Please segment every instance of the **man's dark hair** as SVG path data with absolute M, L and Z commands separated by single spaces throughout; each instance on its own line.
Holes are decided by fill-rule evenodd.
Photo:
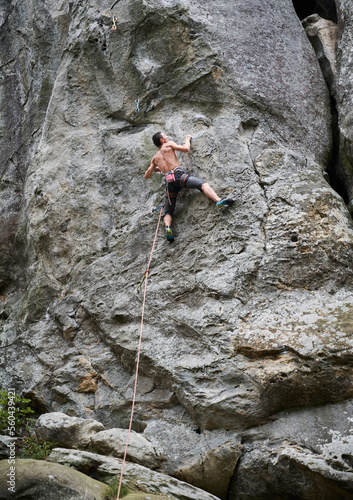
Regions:
M 152 138 L 154 144 L 158 147 L 162 146 L 161 145 L 162 133 L 163 132 L 159 131 L 155 133 Z

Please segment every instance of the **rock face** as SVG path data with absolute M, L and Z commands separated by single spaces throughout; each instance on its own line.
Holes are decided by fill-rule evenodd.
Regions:
M 338 177 L 344 185 L 344 191 L 350 212 L 353 213 L 353 160 L 352 137 L 352 80 L 349 74 L 350 62 L 349 56 L 347 50 L 351 43 L 351 29 L 348 20 L 352 18 L 353 12 L 352 6 L 349 1 L 339 0 L 338 4 L 342 13 L 339 25 L 341 35 L 338 42 L 337 53 L 337 57 L 339 70 L 337 77 L 337 99 L 339 134 L 338 173 Z
M 127 428 L 131 407 L 142 298 L 138 288 L 147 265 L 157 221 L 151 211 L 163 200 L 163 181 L 157 174 L 147 182 L 143 175 L 155 150 L 150 137 L 159 129 L 181 144 L 188 133 L 194 136 L 190 154 L 179 156 L 185 170 L 206 179 L 220 195 L 236 199 L 233 209 L 220 211 L 198 191 L 180 195 L 174 220 L 175 243 L 169 246 L 160 230 L 149 277 L 134 427 L 167 458 L 159 468 L 225 499 L 246 498 L 246 489 L 255 474 L 264 475 L 253 498 L 270 498 L 280 482 L 305 497 L 307 488 L 322 490 L 337 477 L 327 472 L 325 451 L 299 442 L 299 429 L 292 439 L 301 449 L 291 447 L 293 420 L 331 407 L 333 415 L 340 415 L 342 402 L 352 399 L 353 225 L 347 206 L 352 188 L 351 60 L 353 11 L 349 0 L 337 0 L 338 23 L 336 44 L 325 60 L 335 62 L 335 92 L 329 92 L 316 55 L 290 0 L 191 1 L 186 0 L 54 1 L 31 0 L 23 10 L 17 2 L 1 0 L 0 5 L 1 66 L 0 95 L 1 184 L 0 289 L 1 387 L 13 387 L 32 399 L 39 412 L 62 412 L 71 417 L 97 420 L 107 429 Z M 270 460 L 270 448 L 262 440 L 263 427 L 276 420 L 282 423 L 277 463 Z M 343 467 L 337 488 L 350 494 L 349 470 Z M 219 484 L 211 483 L 206 471 L 218 466 L 224 473 Z M 314 480 L 299 490 L 298 470 L 305 468 Z M 328 424 L 336 440 L 324 441 L 329 448 L 342 434 L 335 417 Z M 257 451 L 248 444 L 249 436 L 261 444 Z M 116 30 L 112 30 L 112 16 L 117 16 Z M 260 472 L 266 463 L 272 474 Z M 328 12 L 330 2 L 320 2 Z M 291 417 L 283 420 L 283 410 Z
M 301 21 L 304 27 L 307 35 L 316 53 L 321 69 L 329 90 L 334 96 L 336 92 L 335 83 L 337 74 L 336 67 L 336 60 L 337 26 L 334 22 L 321 18 L 318 14 L 314 14 Z
M 245 452 L 232 482 L 230 497 L 235 498 L 249 499 L 262 498 L 309 498 L 332 499 L 337 498 L 348 499 L 353 498 L 353 485 L 352 458 L 353 442 L 351 416 L 352 412 L 352 402 L 346 402 L 333 406 L 308 410 L 304 409 L 291 414 L 285 412 L 274 422 L 243 434 L 243 439 Z M 299 475 L 301 479 L 299 483 L 295 478 Z M 288 468 L 292 473 L 288 476 Z

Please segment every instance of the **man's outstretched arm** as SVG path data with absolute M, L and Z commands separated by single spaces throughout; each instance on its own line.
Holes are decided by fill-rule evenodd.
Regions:
M 166 145 L 169 145 L 175 150 L 186 153 L 190 151 L 191 144 L 191 135 L 187 135 L 185 139 L 185 143 L 182 145 L 178 145 L 175 143 L 171 141 Z

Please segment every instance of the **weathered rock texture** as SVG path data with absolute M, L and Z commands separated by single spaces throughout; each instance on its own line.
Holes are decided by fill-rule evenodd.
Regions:
M 353 84 L 350 70 L 351 64 L 348 48 L 352 42 L 352 32 L 351 21 L 353 14 L 353 7 L 349 1 L 341 0 L 338 2 L 341 12 L 341 18 L 339 23 L 340 37 L 337 49 L 337 60 L 339 69 L 337 79 L 337 99 L 338 117 L 339 133 L 338 176 L 345 188 L 344 193 L 351 215 L 353 212 L 353 174 L 352 115 L 352 96 Z
M 336 61 L 337 29 L 337 24 L 329 20 L 323 19 L 317 14 L 313 14 L 302 21 L 304 27 L 307 35 L 315 51 L 326 83 L 330 92 L 334 95 L 336 94 L 335 83 L 337 74 L 336 69 Z
M 157 472 L 143 466 L 127 462 L 124 468 L 123 484 L 131 490 L 163 495 L 163 498 L 182 500 L 215 500 L 219 498 L 186 483 Z M 102 480 L 108 482 L 113 480 L 117 477 L 120 478 L 122 461 L 118 459 L 85 451 L 56 448 L 50 454 L 49 461 L 58 463 L 68 466 L 85 473 L 89 472 Z
M 100 423 L 91 419 L 86 419 L 68 416 L 62 413 L 57 412 L 57 413 L 42 414 L 36 423 L 35 430 L 38 439 L 42 441 L 54 441 L 59 445 L 67 446 L 70 445 L 75 445 L 82 449 L 86 448 L 91 443 L 91 439 L 95 434 L 105 430 L 104 426 Z
M 0 472 L 1 476 L 0 487 L 0 498 L 6 500 L 20 499 L 33 500 L 81 500 L 84 498 L 88 500 L 104 500 L 109 490 L 108 486 L 77 471 L 59 464 L 38 460 L 33 460 L 17 459 L 15 465 L 10 465 L 8 460 L 0 460 Z M 13 482 L 15 486 L 6 482 L 10 475 L 14 477 Z M 14 475 L 12 475 L 11 466 L 14 471 Z
M 222 498 L 226 497 L 229 483 L 234 473 L 234 466 L 241 454 L 242 447 L 235 435 L 220 431 L 215 432 L 205 431 L 200 435 L 184 425 L 171 424 L 161 421 L 154 421 L 149 424 L 142 435 L 131 430 L 127 452 L 127 460 L 145 467 L 158 470 L 176 477 L 181 480 L 204 488 Z M 50 441 L 67 448 L 73 447 L 113 457 L 124 457 L 128 430 L 118 429 L 102 430 L 102 425 L 90 419 L 82 419 L 75 417 L 70 417 L 62 413 L 48 413 L 41 416 L 36 422 L 35 431 L 38 439 L 42 441 Z M 54 453 L 50 456 L 53 462 L 58 455 Z M 85 470 L 92 470 L 87 465 Z
M 303 409 L 293 413 L 284 413 L 275 421 L 255 430 L 251 430 L 244 434 L 243 439 L 245 454 L 239 465 L 231 487 L 231 497 L 244 499 L 267 498 L 353 498 L 353 488 L 352 453 L 353 447 L 352 422 L 352 401 L 332 406 L 308 410 Z M 289 469 L 292 475 L 287 475 Z M 297 481 L 299 475 L 301 480 Z
M 199 192 L 181 194 L 174 220 L 175 243 L 169 246 L 160 230 L 149 279 L 134 430 L 160 446 L 166 458 L 164 470 L 226 499 L 245 498 L 248 480 L 260 485 L 256 495 L 276 490 L 278 480 L 295 490 L 301 480 L 295 468 L 282 465 L 295 454 L 284 437 L 292 432 L 292 424 L 283 422 L 281 461 L 271 464 L 271 476 L 260 466 L 251 471 L 241 463 L 253 463 L 254 450 L 238 446 L 247 428 L 260 437 L 265 424 L 278 418 L 278 412 L 289 410 L 292 420 L 330 407 L 335 416 L 327 425 L 340 435 L 341 403 L 352 398 L 353 225 L 346 203 L 350 203 L 352 186 L 352 64 L 353 10 L 350 0 L 338 0 L 335 95 L 330 94 L 314 50 L 290 0 L 190 1 L 186 0 L 52 1 L 31 0 L 24 7 L 14 1 L 0 1 L 1 68 L 0 109 L 1 158 L 0 247 L 1 384 L 33 397 L 38 411 L 56 411 L 80 418 L 95 418 L 107 428 L 127 428 L 131 406 L 142 296 L 136 291 L 145 271 L 157 221 L 151 213 L 164 196 L 160 175 L 146 182 L 143 175 L 155 150 L 150 136 L 162 129 L 180 144 L 187 133 L 194 135 L 190 155 L 181 155 L 181 163 L 190 172 L 207 179 L 219 194 L 235 197 L 235 207 L 221 212 Z M 321 449 L 306 448 L 305 442 L 298 451 L 322 492 L 328 479 L 316 460 L 326 460 Z M 211 485 L 201 466 L 211 467 L 204 445 L 210 441 L 213 450 L 220 446 L 218 464 L 229 460 L 221 485 Z M 339 487 L 350 494 L 345 469 Z M 261 446 L 259 464 L 267 461 L 269 450 Z M 112 15 L 117 17 L 117 31 L 112 30 Z M 327 181 L 327 170 L 339 195 Z

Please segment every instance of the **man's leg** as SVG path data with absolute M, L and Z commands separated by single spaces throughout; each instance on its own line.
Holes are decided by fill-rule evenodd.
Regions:
M 202 191 L 207 197 L 213 201 L 220 207 L 226 207 L 230 206 L 234 203 L 234 199 L 227 198 L 221 199 L 209 184 L 201 179 L 196 177 L 188 176 L 187 181 L 186 179 L 185 187 L 189 189 L 198 189 Z
M 165 227 L 166 231 L 166 236 L 167 240 L 171 242 L 174 241 L 174 238 L 171 227 L 172 222 L 172 218 L 170 215 L 166 215 L 164 218 Z
M 164 209 L 165 207 L 164 214 L 164 221 L 166 232 L 166 234 L 167 240 L 171 242 L 174 241 L 174 236 L 173 236 L 171 227 L 172 223 L 172 214 L 174 213 L 176 201 L 176 197 L 172 198 L 169 197 L 171 196 L 166 195 L 165 198 Z
M 221 199 L 215 192 L 208 183 L 204 183 L 201 187 L 201 189 L 206 196 L 212 200 L 220 207 L 227 207 L 233 205 L 234 201 L 233 199 L 227 198 Z
M 221 199 L 215 192 L 211 186 L 207 183 L 204 183 L 201 187 L 202 190 L 205 195 L 212 200 L 216 202 L 220 201 Z
M 172 219 L 171 215 L 167 214 L 168 215 L 165 215 L 164 219 L 164 223 L 166 227 L 172 225 Z

